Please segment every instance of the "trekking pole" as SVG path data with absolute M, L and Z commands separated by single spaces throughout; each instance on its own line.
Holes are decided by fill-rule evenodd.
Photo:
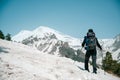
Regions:
M 103 65 L 103 61 L 104 57 L 103 54 L 103 50 L 100 50 L 102 55 L 102 65 Z M 104 75 L 105 75 L 105 72 L 104 67 L 106 66 L 103 66 Z M 101 46 L 103 47 L 103 43 L 104 44 L 103 42 Z
M 104 58 L 103 55 L 103 51 L 101 49 L 102 57 L 102 62 Z M 105 71 L 103 66 L 104 76 L 105 75 Z M 103 63 L 101 64 L 103 65 Z
M 79 50 L 82 51 L 83 47 Z

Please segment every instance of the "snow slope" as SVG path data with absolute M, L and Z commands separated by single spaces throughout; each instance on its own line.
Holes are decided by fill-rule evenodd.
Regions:
M 52 55 L 48 54 L 44 54 L 36 49 L 32 47 L 24 45 L 19 43 L 11 42 L 0 40 L 0 80 L 120 80 L 120 78 L 119 78 L 107 73 L 104 76 L 104 71 L 99 69 L 98 70 L 98 74 L 89 73 L 89 72 L 82 70 L 84 65 L 82 64 L 84 63 L 74 62 L 73 60 L 63 57 L 59 57 Z M 92 71 L 92 68 L 91 69 Z

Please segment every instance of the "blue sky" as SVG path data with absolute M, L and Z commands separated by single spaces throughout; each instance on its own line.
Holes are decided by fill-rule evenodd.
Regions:
M 85 36 L 88 29 L 91 28 L 93 29 L 96 34 L 98 38 L 112 38 L 116 36 L 116 35 L 120 33 L 120 0 L 0 0 L 0 30 L 2 30 L 4 34 L 10 33 L 13 36 L 22 30 L 32 30 L 40 26 L 47 26 L 54 29 L 69 35 L 77 38 L 81 38 Z

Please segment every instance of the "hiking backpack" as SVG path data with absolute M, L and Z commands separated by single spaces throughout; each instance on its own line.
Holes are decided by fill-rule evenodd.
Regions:
M 96 48 L 96 40 L 95 33 L 91 32 L 88 32 L 86 38 L 86 45 L 85 49 L 88 50 L 95 50 Z

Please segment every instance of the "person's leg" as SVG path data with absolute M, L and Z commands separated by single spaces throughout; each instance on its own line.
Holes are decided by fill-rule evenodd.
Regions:
M 96 50 L 94 50 L 92 56 L 92 61 L 93 69 L 93 73 L 97 73 L 97 69 L 96 60 L 97 56 L 96 58 Z
M 88 64 L 90 56 L 90 52 L 88 51 L 87 50 L 85 57 L 85 71 L 86 69 L 89 73 L 89 68 Z

